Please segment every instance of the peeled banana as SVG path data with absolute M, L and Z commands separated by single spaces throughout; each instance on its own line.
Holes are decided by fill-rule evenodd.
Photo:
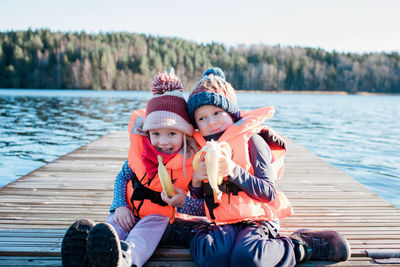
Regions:
M 168 197 L 172 197 L 174 194 L 174 189 L 168 173 L 162 161 L 162 157 L 163 156 L 159 155 L 157 157 L 159 165 L 158 166 L 158 173 L 159 179 L 161 183 L 163 189 L 164 195 L 165 193 Z
M 193 161 L 193 169 L 198 171 L 199 165 L 199 161 L 202 154 L 205 153 L 205 159 L 207 175 L 209 183 L 216 196 L 219 201 L 223 193 L 220 191 L 218 186 L 222 183 L 224 177 L 218 177 L 218 170 L 219 168 L 218 163 L 218 159 L 224 151 L 227 156 L 231 157 L 231 149 L 228 143 L 224 142 L 219 143 L 213 140 L 207 141 L 205 146 L 198 152 L 196 154 Z

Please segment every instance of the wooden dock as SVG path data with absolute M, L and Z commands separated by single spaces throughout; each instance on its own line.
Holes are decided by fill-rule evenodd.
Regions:
M 127 132 L 113 132 L 94 141 L 32 172 L 0 189 L 0 266 L 61 266 L 60 249 L 63 236 L 68 226 L 78 219 L 87 218 L 100 222 L 105 220 L 112 200 L 114 179 L 127 157 L 128 141 Z M 293 141 L 288 140 L 288 150 L 285 173 L 279 182 L 279 187 L 286 192 L 294 207 L 295 214 L 281 221 L 281 235 L 287 235 L 300 228 L 310 228 L 316 230 L 330 229 L 340 231 L 350 242 L 352 249 L 352 258 L 345 263 L 319 262 L 309 262 L 300 266 L 330 265 L 341 266 L 375 266 L 377 260 L 393 267 L 395 262 L 400 267 L 400 211 L 353 179 L 349 177 Z M 160 248 L 145 266 L 195 266 L 187 249 L 164 249 Z M 394 258 L 373 260 L 369 255 L 393 255 Z

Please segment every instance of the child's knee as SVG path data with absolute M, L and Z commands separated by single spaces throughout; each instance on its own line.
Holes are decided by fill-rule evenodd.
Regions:
M 220 267 L 229 266 L 229 261 L 235 239 L 235 233 L 230 231 L 230 229 L 213 230 L 207 229 L 203 229 L 196 232 L 191 241 L 190 248 L 191 253 L 195 261 L 198 266 L 215 266 Z
M 120 225 L 115 222 L 114 217 L 114 213 L 110 213 L 106 220 L 106 222 L 113 226 L 113 227 L 117 233 L 120 240 L 125 240 L 127 237 L 129 233 L 130 232 L 125 231 Z
M 244 246 L 236 245 L 233 249 L 230 256 L 231 266 L 257 266 L 257 261 L 254 256 L 251 252 L 249 248 Z

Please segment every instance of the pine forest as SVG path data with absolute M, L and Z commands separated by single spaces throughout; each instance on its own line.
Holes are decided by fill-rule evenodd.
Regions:
M 89 34 L 84 32 L 53 32 L 46 29 L 30 30 L 0 32 L 0 88 L 70 89 L 117 90 L 147 90 L 155 74 L 173 67 L 177 75 L 182 81 L 187 91 L 200 79 L 204 70 L 212 66 L 218 66 L 224 70 L 227 80 L 238 90 L 283 91 L 344 91 L 350 93 L 366 92 L 379 93 L 400 93 L 400 57 L 398 52 L 386 53 L 382 52 L 358 54 L 354 53 L 343 53 L 315 48 L 300 47 L 270 46 L 261 44 L 228 46 L 218 43 L 198 43 L 179 38 L 163 37 L 123 32 Z

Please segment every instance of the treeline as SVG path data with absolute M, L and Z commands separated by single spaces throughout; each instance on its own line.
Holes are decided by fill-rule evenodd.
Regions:
M 400 60 L 399 53 L 375 53 L 361 54 L 330 52 L 313 48 L 269 46 L 260 44 L 256 45 L 227 47 L 219 43 L 203 44 L 176 38 L 160 37 L 126 32 L 89 34 L 82 32 L 54 32 L 44 29 L 34 31 L 30 30 L 23 31 L 0 32 L 0 88 L 32 88 L 118 90 L 148 90 L 151 80 L 157 72 L 166 70 L 174 66 L 176 74 L 181 78 L 188 91 L 201 76 L 203 71 L 210 66 L 218 66 L 223 69 L 227 77 L 236 89 L 277 91 L 288 90 L 302 91 L 306 90 L 331 91 L 400 93 Z

